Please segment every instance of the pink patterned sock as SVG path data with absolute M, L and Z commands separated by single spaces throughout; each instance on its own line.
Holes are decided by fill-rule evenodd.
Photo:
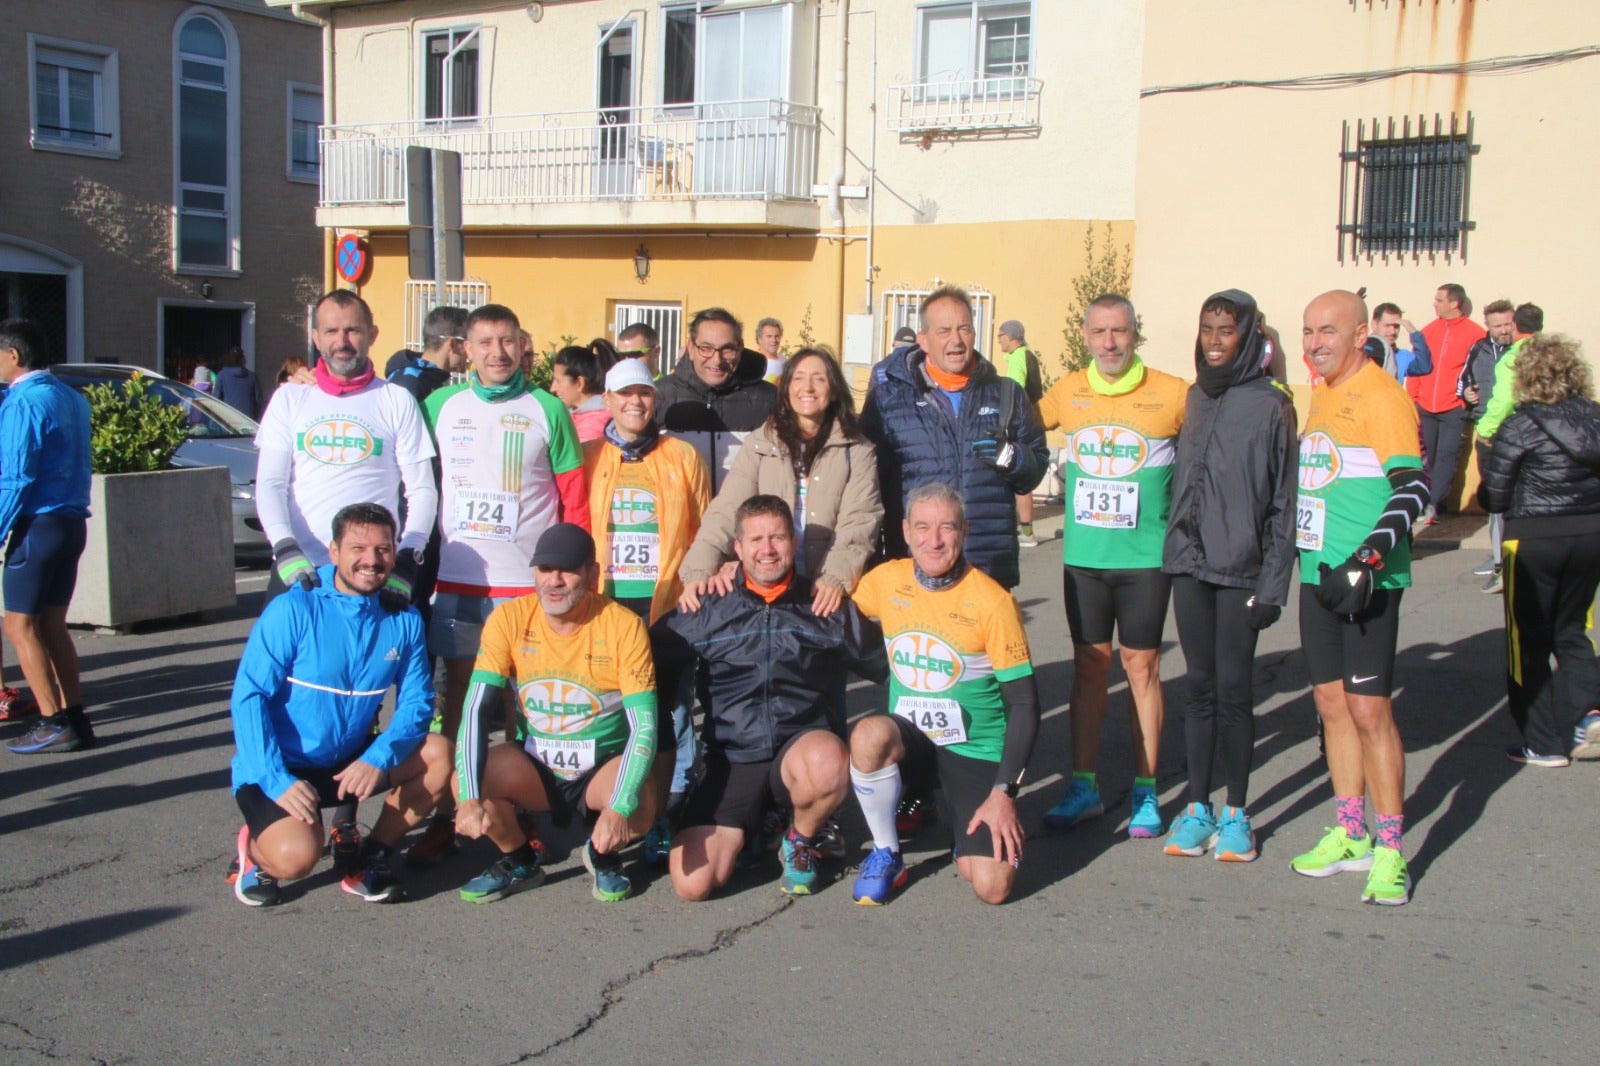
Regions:
M 1401 851 L 1402 841 L 1403 815 L 1381 815 L 1377 815 L 1377 838 L 1376 842 L 1378 846 Z
M 1367 834 L 1365 815 L 1365 796 L 1358 795 L 1351 797 L 1336 796 L 1336 815 L 1339 826 L 1345 829 L 1348 838 L 1354 840 L 1363 839 Z

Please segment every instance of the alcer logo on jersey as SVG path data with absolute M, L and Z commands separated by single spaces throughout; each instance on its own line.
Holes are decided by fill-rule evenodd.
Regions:
M 1071 439 L 1072 454 L 1081 470 L 1087 474 L 1098 477 L 1125 477 L 1138 471 L 1148 459 L 1148 445 L 1144 438 L 1133 430 L 1121 426 L 1100 425 L 1087 427 L 1076 432 Z
M 656 501 L 653 494 L 639 489 L 623 488 L 616 491 L 613 495 L 611 506 L 611 521 L 614 527 L 633 527 L 649 525 L 656 522 Z
M 499 425 L 508 432 L 526 432 L 532 425 L 532 420 L 527 416 L 515 413 L 511 413 L 502 416 L 499 420 Z
M 1305 435 L 1300 442 L 1298 480 L 1300 489 L 1315 490 L 1323 488 L 1338 479 L 1342 463 L 1338 447 L 1325 432 L 1318 431 Z
M 907 632 L 894 637 L 888 644 L 889 657 L 892 671 L 901 684 L 914 691 L 931 693 L 947 690 L 958 682 L 964 669 L 961 657 L 940 638 L 927 633 Z
M 297 447 L 313 460 L 329 465 L 355 465 L 371 457 L 382 454 L 382 441 L 361 424 L 347 419 L 330 418 L 311 424 L 297 436 Z
M 527 725 L 537 733 L 556 736 L 577 733 L 591 723 L 602 712 L 602 704 L 598 695 L 581 685 L 559 679 L 544 678 L 528 682 L 520 689 Z

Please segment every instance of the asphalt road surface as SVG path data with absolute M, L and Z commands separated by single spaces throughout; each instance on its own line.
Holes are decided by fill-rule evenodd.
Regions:
M 223 880 L 240 819 L 229 794 L 229 692 L 238 655 L 260 601 L 261 573 L 241 572 L 239 609 L 225 617 L 128 636 L 80 634 L 85 690 L 103 743 L 91 753 L 0 758 L 0 1061 L 141 1063 L 739 1061 L 1226 1063 L 1594 1062 L 1600 913 L 1596 763 L 1553 772 L 1514 767 L 1501 753 L 1516 737 L 1505 711 L 1500 600 L 1478 592 L 1476 548 L 1425 556 L 1404 602 L 1396 710 L 1407 749 L 1407 850 L 1417 887 L 1406 908 L 1362 906 L 1360 873 L 1320 881 L 1292 875 L 1287 860 L 1316 841 L 1333 814 L 1292 610 L 1263 637 L 1258 663 L 1258 745 L 1251 808 L 1262 857 L 1252 865 L 1164 857 L 1159 842 L 1126 839 L 1131 766 L 1124 691 L 1118 674 L 1101 766 L 1107 815 L 1062 836 L 1042 833 L 1040 819 L 1062 788 L 1070 668 L 1056 541 L 1025 552 L 1023 601 L 1047 715 L 1021 806 L 1031 835 L 1015 901 L 984 907 L 952 873 L 944 824 L 906 845 L 913 883 L 886 908 L 853 906 L 846 871 L 814 897 L 791 901 L 776 891 L 777 859 L 707 904 L 679 902 L 665 877 L 633 864 L 636 898 L 609 906 L 592 900 L 570 836 L 552 835 L 553 871 L 545 886 L 485 907 L 463 904 L 455 890 L 493 858 L 483 841 L 437 871 L 408 877 L 409 902 L 377 907 L 341 893 L 325 863 L 273 910 L 241 907 Z M 1169 820 L 1182 806 L 1182 658 L 1169 620 L 1161 797 Z M 880 694 L 861 683 L 850 692 L 854 712 L 871 707 Z M 853 848 L 866 839 L 852 803 L 844 813 Z

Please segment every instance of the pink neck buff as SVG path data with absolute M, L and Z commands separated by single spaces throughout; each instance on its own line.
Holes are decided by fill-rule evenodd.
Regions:
M 318 387 L 327 394 L 335 396 L 344 396 L 358 391 L 366 387 L 374 379 L 374 369 L 369 359 L 363 372 L 347 379 L 337 377 L 328 370 L 326 359 L 319 359 L 313 370 Z

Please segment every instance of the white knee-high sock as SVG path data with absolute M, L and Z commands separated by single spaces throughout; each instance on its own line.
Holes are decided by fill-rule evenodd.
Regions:
M 896 823 L 896 810 L 903 790 L 899 765 L 895 763 L 874 772 L 862 772 L 852 765 L 850 770 L 853 790 L 876 848 L 888 848 L 898 854 L 900 846 Z

